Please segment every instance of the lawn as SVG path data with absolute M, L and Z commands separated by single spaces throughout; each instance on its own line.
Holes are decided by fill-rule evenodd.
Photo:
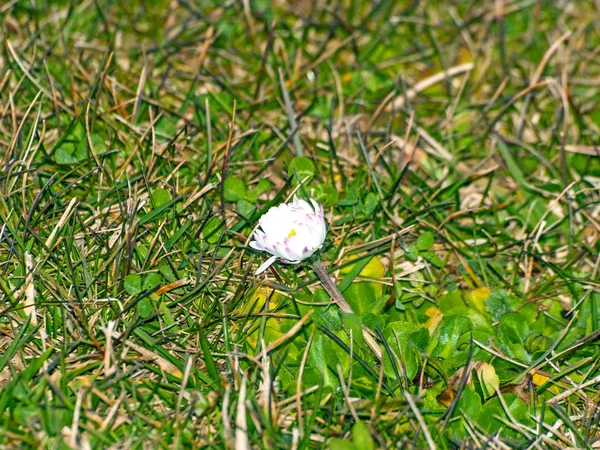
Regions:
M 231 448 L 368 450 L 377 448 L 438 449 L 591 449 L 600 447 L 600 144 L 599 2 L 590 0 L 332 1 L 199 0 L 113 1 L 5 0 L 0 7 L 0 442 L 1 448 Z M 333 301 L 311 265 L 276 262 L 260 275 L 255 272 L 271 256 L 249 246 L 261 215 L 295 197 L 319 201 L 329 228 L 320 260 L 349 306 Z

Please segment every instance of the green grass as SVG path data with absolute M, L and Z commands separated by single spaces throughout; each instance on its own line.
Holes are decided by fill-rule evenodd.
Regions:
M 18 0 L 0 7 L 0 435 L 3 448 L 333 448 L 595 448 L 600 438 L 597 386 L 600 382 L 599 321 L 600 183 L 597 1 L 411 2 L 406 1 L 192 2 L 139 2 Z M 332 244 L 323 259 L 355 313 L 341 315 L 310 271 L 278 263 L 258 278 L 253 273 L 266 257 L 246 247 L 260 214 L 290 197 L 295 190 L 325 203 Z M 382 359 L 364 342 L 361 326 L 371 329 Z

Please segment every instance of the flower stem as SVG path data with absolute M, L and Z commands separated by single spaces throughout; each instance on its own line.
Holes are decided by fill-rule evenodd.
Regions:
M 343 296 L 339 290 L 336 285 L 329 276 L 329 274 L 320 261 L 311 264 L 311 267 L 317 275 L 321 282 L 323 286 L 326 290 L 334 302 L 337 303 L 340 308 L 343 312 L 349 313 L 353 313 L 352 309 Z

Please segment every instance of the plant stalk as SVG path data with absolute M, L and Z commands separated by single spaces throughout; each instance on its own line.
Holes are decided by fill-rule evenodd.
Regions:
M 352 309 L 343 296 L 337 287 L 320 261 L 310 265 L 317 275 L 326 290 L 334 302 L 337 303 L 340 308 L 343 312 L 349 313 L 353 313 Z

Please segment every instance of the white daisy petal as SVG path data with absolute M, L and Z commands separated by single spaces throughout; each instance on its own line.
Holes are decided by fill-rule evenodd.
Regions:
M 277 255 L 274 255 L 265 262 L 259 267 L 255 273 L 255 275 L 258 275 L 265 271 L 267 269 L 275 262 L 278 257 Z
M 249 245 L 256 250 L 269 252 L 273 256 L 260 267 L 256 274 L 263 272 L 278 258 L 284 263 L 291 264 L 297 264 L 308 258 L 321 248 L 326 238 L 327 228 L 324 218 L 323 206 L 311 198 L 309 202 L 294 196 L 293 201 L 289 203 L 270 208 L 259 220 L 259 228 L 254 232 L 253 240 Z

